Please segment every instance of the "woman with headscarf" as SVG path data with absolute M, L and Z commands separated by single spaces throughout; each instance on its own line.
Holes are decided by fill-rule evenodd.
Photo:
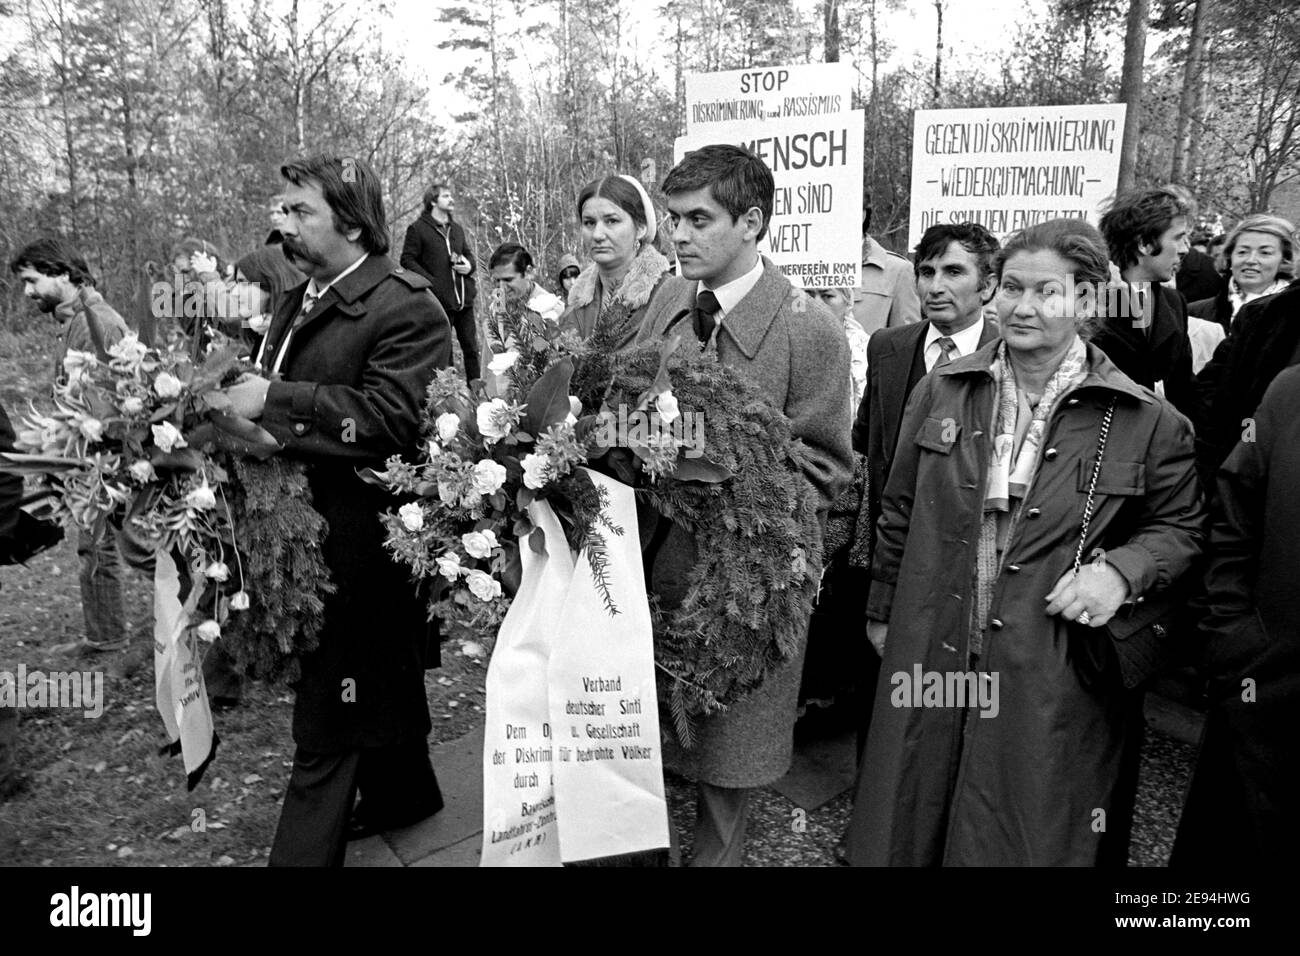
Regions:
M 575 330 L 585 339 L 591 336 L 601 315 L 608 314 L 623 329 L 616 346 L 628 344 L 639 328 L 652 294 L 668 271 L 668 261 L 654 246 L 657 224 L 654 207 L 643 186 L 630 175 L 605 176 L 586 185 L 578 196 L 577 212 L 587 254 L 593 263 L 580 273 L 569 292 L 566 310 L 560 320 L 562 326 Z
M 856 865 L 1095 865 L 1112 860 L 1136 777 L 1126 773 L 1141 726 L 1140 697 L 1125 689 L 1107 623 L 1125 621 L 1132 606 L 1166 590 L 1186 571 L 1202 547 L 1202 506 L 1188 421 L 1163 399 L 1125 376 L 1088 338 L 1108 279 L 1106 247 L 1095 229 L 1081 220 L 1052 220 L 1011 236 L 997 258 L 999 339 L 927 375 L 912 394 L 883 498 L 867 608 L 867 635 L 883 658 L 848 840 L 849 860 Z

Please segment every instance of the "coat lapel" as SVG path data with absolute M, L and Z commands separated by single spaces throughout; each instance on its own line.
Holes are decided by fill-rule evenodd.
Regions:
M 892 349 L 882 357 L 880 365 L 880 383 L 882 424 L 886 438 L 896 437 L 909 395 L 907 387 L 917 352 L 922 346 L 930 324 L 927 320 L 905 327 L 905 332 L 890 336 Z
M 763 272 L 756 284 L 722 320 L 720 335 L 724 332 L 733 340 L 746 359 L 753 360 L 777 315 L 793 290 L 791 284 L 771 261 L 763 257 Z

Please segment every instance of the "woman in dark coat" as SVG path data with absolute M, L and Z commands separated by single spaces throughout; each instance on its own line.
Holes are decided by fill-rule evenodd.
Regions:
M 1201 547 L 1202 507 L 1188 423 L 1171 405 L 1122 374 L 1099 349 L 1084 343 L 1097 295 L 1109 278 L 1104 244 L 1094 228 L 1079 220 L 1053 220 L 1013 236 L 999 255 L 997 307 L 1002 338 L 930 374 L 916 387 L 904 419 L 899 446 L 884 492 L 867 612 L 869 637 L 884 656 L 848 840 L 850 861 L 856 865 L 1095 865 L 1107 858 L 1127 797 L 1120 779 L 1141 717 L 1133 695 L 1123 689 L 1114 666 L 1084 666 L 1110 650 L 1105 626 L 1124 606 L 1167 588 L 1185 571 Z M 1093 498 L 1086 538 L 1081 541 L 1086 502 Z M 1076 301 L 1063 299 L 1072 281 Z M 1101 435 L 1107 435 L 1097 471 Z
M 1277 216 L 1258 214 L 1244 218 L 1231 233 L 1223 250 L 1230 268 L 1230 276 L 1217 296 L 1190 302 L 1187 309 L 1189 316 L 1217 322 L 1227 332 L 1231 331 L 1236 316 L 1244 305 L 1256 299 L 1276 293 L 1286 288 L 1294 269 L 1294 227 L 1289 221 Z
M 1200 754 L 1170 864 L 1215 867 L 1293 864 L 1300 847 L 1300 619 L 1300 606 L 1296 601 L 1296 570 L 1300 561 L 1300 433 L 1300 368 L 1292 367 L 1276 376 L 1255 413 L 1253 432 L 1239 442 L 1218 473 L 1218 492 L 1212 512 L 1211 560 L 1202 604 L 1202 632 L 1206 638 L 1205 667 L 1211 698 Z

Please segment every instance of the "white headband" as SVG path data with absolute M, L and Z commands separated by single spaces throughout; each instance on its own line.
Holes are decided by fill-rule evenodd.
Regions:
M 657 221 L 653 204 L 647 192 L 641 183 L 634 177 L 624 174 L 618 174 L 620 178 L 631 184 L 636 190 L 641 199 L 646 220 L 647 230 L 645 241 L 652 244 L 657 234 Z

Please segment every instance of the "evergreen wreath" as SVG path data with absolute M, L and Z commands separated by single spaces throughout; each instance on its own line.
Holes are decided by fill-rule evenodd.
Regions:
M 220 641 L 240 672 L 256 679 L 291 685 L 301 677 L 300 657 L 318 648 L 326 597 L 336 591 L 320 549 L 328 530 L 325 519 L 313 507 L 304 464 L 275 456 L 265 461 L 232 458 L 229 464 L 234 477 L 229 503 L 234 527 L 238 529 L 238 545 L 246 589 L 252 600 L 247 610 L 227 617 Z
M 657 665 L 671 680 L 660 684 L 660 698 L 667 706 L 680 741 L 689 748 L 694 740 L 693 719 L 726 710 L 761 685 L 767 676 L 793 659 L 807 627 L 822 571 L 822 535 L 813 491 L 798 465 L 799 442 L 791 436 L 789 420 L 761 399 L 755 387 L 737 371 L 700 352 L 690 338 L 665 358 L 660 343 L 639 347 L 613 356 L 611 381 L 602 401 L 608 406 L 635 406 L 665 368 L 682 414 L 703 413 L 705 426 L 705 459 L 682 458 L 672 473 L 657 480 L 643 478 L 635 482 L 638 497 L 693 537 L 697 559 L 688 576 L 686 594 L 679 606 L 665 609 L 651 596 Z M 598 397 L 578 393 L 585 403 Z

